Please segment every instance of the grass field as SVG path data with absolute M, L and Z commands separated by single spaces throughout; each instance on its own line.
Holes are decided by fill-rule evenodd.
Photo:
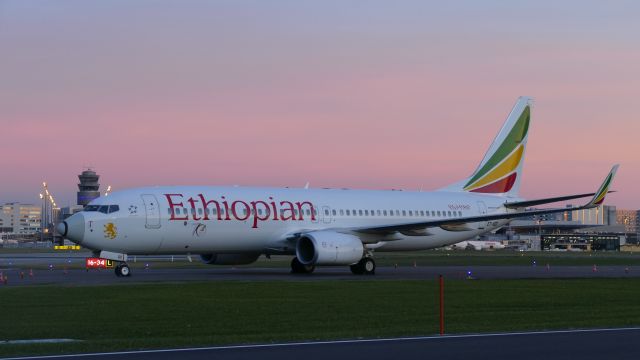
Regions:
M 84 342 L 53 345 L 0 345 L 0 355 L 76 352 L 262 342 L 435 334 L 438 330 L 437 281 L 326 281 L 218 282 L 171 284 L 65 287 L 52 286 L 0 288 L 0 340 L 51 338 L 74 338 Z M 446 332 L 453 333 L 624 326 L 640 325 L 640 308 L 635 304 L 640 296 L 640 279 L 577 279 L 573 280 L 486 280 L 478 281 L 446 280 Z

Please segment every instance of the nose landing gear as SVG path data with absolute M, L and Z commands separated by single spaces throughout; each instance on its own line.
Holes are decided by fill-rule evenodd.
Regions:
M 127 263 L 121 262 L 123 263 L 119 263 L 115 268 L 115 272 L 116 276 L 121 277 L 128 277 L 132 274 L 131 273 L 130 269 Z

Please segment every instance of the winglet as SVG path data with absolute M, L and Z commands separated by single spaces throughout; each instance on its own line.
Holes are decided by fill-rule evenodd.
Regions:
M 600 205 L 604 202 L 606 195 L 609 191 L 610 186 L 617 171 L 619 166 L 618 164 L 615 164 L 608 175 L 592 199 L 585 207 L 595 207 Z

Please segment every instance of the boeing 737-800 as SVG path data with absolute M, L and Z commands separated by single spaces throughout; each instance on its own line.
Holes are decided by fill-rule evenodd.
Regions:
M 530 121 L 531 99 L 520 97 L 476 170 L 467 178 L 455 184 L 433 192 L 387 191 L 289 188 L 182 186 L 138 188 L 116 192 L 93 201 L 81 212 L 73 215 L 58 225 L 57 230 L 64 237 L 95 252 L 96 256 L 116 261 L 116 275 L 127 276 L 131 273 L 126 261 L 129 255 L 158 254 L 199 254 L 205 263 L 225 265 L 253 263 L 260 255 L 282 254 L 294 256 L 290 266 L 295 273 L 311 273 L 317 265 L 349 265 L 353 274 L 371 274 L 375 272 L 374 252 L 422 250 L 454 244 L 500 228 L 514 218 L 565 211 L 565 208 L 525 211 L 532 206 L 592 196 L 588 203 L 575 209 L 593 208 L 603 203 L 617 169 L 615 165 L 597 192 L 526 201 L 518 196 Z

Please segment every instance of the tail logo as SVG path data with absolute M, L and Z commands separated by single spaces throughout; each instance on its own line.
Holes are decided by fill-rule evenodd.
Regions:
M 487 193 L 504 193 L 510 191 L 516 181 L 517 175 L 517 169 L 520 164 L 523 157 L 524 149 L 523 143 L 527 136 L 530 118 L 530 109 L 527 105 L 511 130 L 491 156 L 474 174 L 464 186 L 464 191 Z

